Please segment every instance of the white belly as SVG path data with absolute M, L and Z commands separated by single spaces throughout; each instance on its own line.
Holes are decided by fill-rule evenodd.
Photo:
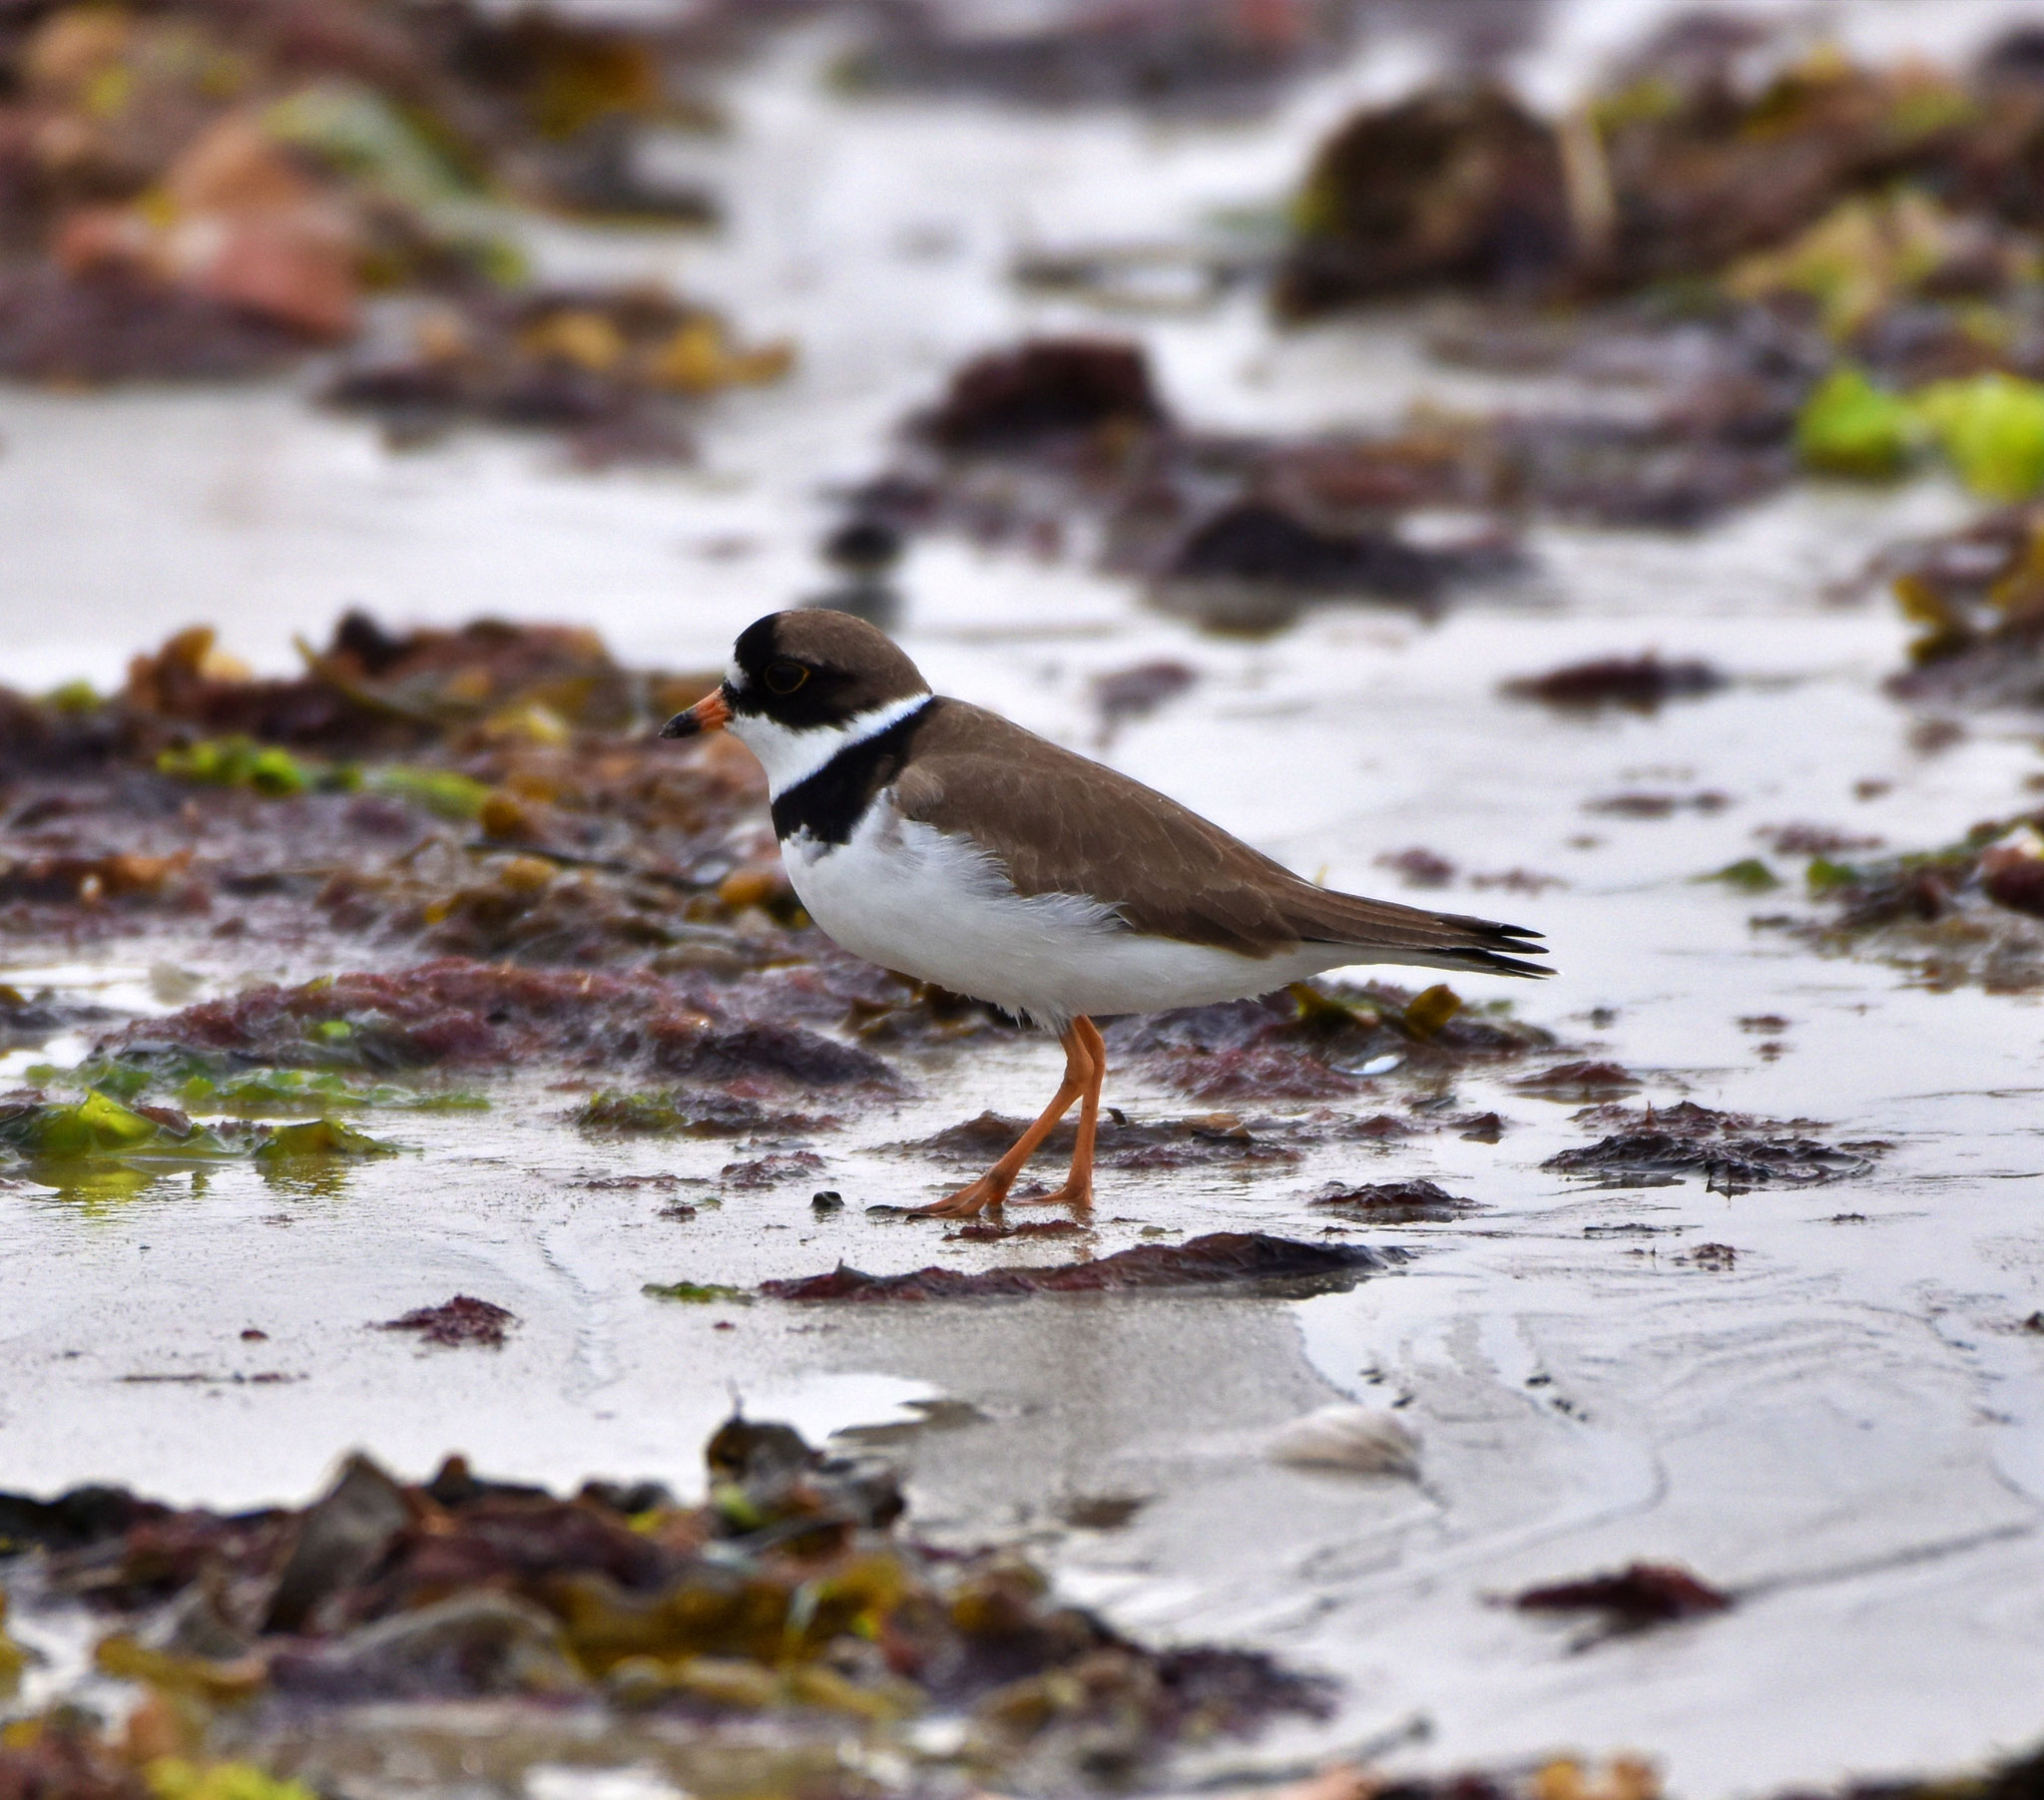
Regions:
M 821 849 L 803 834 L 783 843 L 783 858 L 793 888 L 816 924 L 849 952 L 885 967 L 969 995 L 1058 1030 L 1074 1016 L 1147 1012 L 1253 996 L 1354 960 L 1354 952 L 1322 944 L 1260 960 L 1223 949 L 1143 936 L 1120 923 L 1106 906 L 1068 895 L 1016 896 L 995 860 L 967 842 L 898 816 L 882 795 L 847 844 Z

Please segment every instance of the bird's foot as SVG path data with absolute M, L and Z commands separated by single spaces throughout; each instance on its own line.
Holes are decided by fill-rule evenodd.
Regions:
M 911 1210 L 907 1216 L 962 1219 L 976 1218 L 989 1209 L 998 1210 L 1007 1196 L 1009 1182 L 997 1181 L 989 1173 L 941 1201 Z
M 1006 1203 L 1018 1206 L 1041 1206 L 1066 1205 L 1079 1212 L 1090 1211 L 1093 1201 L 1092 1181 L 1088 1178 L 1084 1180 L 1070 1179 L 1055 1191 L 1024 1197 L 1010 1197 Z

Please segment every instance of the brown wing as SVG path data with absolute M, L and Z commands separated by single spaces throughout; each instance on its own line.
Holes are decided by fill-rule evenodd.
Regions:
M 1358 960 L 1407 961 L 1515 974 L 1549 973 L 1500 953 L 1545 954 L 1528 930 L 1319 889 L 1166 796 L 977 707 L 949 699 L 937 702 L 916 735 L 912 757 L 895 784 L 896 805 L 904 816 L 974 840 L 1002 862 L 1018 893 L 1075 893 L 1102 900 L 1137 930 L 1262 958 L 1311 942 L 1355 947 Z

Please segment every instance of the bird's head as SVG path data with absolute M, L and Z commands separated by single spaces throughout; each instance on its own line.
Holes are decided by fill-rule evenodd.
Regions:
M 843 745 L 871 734 L 919 707 L 932 691 L 914 665 L 880 630 L 850 615 L 819 609 L 770 614 L 750 626 L 736 641 L 725 680 L 715 690 L 667 723 L 660 735 L 679 738 L 728 727 L 760 757 L 775 794 L 813 772 Z

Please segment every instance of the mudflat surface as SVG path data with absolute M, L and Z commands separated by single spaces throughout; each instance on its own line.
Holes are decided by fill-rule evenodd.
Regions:
M 543 1078 L 480 1082 L 488 1111 L 379 1116 L 406 1152 L 313 1180 L 240 1164 L 106 1192 L 20 1180 L 0 1191 L 0 1474 L 13 1490 L 107 1481 L 214 1507 L 308 1496 L 349 1447 L 417 1476 L 454 1448 L 494 1475 L 571 1486 L 598 1472 L 696 1487 L 701 1443 L 729 1407 L 888 1443 L 927 1531 L 1028 1543 L 1067 1588 L 1131 1630 L 1260 1644 L 1344 1682 L 1336 1718 L 1276 1733 L 1235 1762 L 1342 1748 L 1424 1720 L 1389 1765 L 1442 1769 L 1560 1749 L 1643 1751 L 1696 1799 L 1981 1758 L 2044 1729 L 2044 1338 L 2022 1324 L 2044 1301 L 2044 1018 L 2033 996 L 1927 991 L 1884 962 L 1827 957 L 1750 918 L 1793 904 L 1694 879 L 1757 852 L 1759 828 L 1802 822 L 1923 846 L 2008 810 L 2037 766 L 2034 730 L 1983 719 L 1934 749 L 1878 683 L 1899 664 L 1904 629 L 1883 601 L 1835 597 L 1875 546 L 1965 517 L 1961 496 L 1930 481 L 1876 495 L 1807 483 L 1693 537 L 1538 529 L 1535 573 L 1428 622 L 1334 609 L 1253 645 L 1199 637 L 1079 564 L 924 540 L 903 568 L 904 644 L 936 684 L 1114 761 L 1331 885 L 1402 895 L 1386 857 L 1423 845 L 1456 873 L 1413 899 L 1542 926 L 1561 974 L 1545 986 L 1454 980 L 1556 1035 L 1555 1053 L 1428 1086 L 1393 1067 L 1336 1103 L 1229 1101 L 1254 1130 L 1322 1118 L 1292 1161 L 1107 1171 L 1087 1234 L 968 1242 L 864 1207 L 921 1204 L 972 1171 L 908 1145 L 988 1110 L 1026 1116 L 1056 1082 L 1055 1048 L 1012 1036 L 896 1058 L 914 1089 L 805 1143 L 591 1136 Z M 11 683 L 116 677 L 126 656 L 199 619 L 263 667 L 356 601 L 398 620 L 500 615 L 594 624 L 626 662 L 711 667 L 740 625 L 822 585 L 810 555 L 833 484 L 872 472 L 891 424 L 966 350 L 1097 315 L 1017 295 L 1002 272 L 1018 243 L 1199 231 L 1217 207 L 1271 198 L 1341 102 L 1396 72 L 1362 67 L 1252 129 L 988 117 L 929 103 L 831 101 L 803 39 L 740 83 L 720 171 L 746 202 L 719 242 L 563 234 L 541 246 L 564 266 L 672 272 L 802 341 L 801 374 L 717 416 L 693 474 L 575 476 L 530 445 L 480 437 L 401 457 L 279 387 L 211 395 L 0 396 L 0 566 Z M 1401 1248 L 1410 1258 L 1337 1293 L 1098 1295 L 856 1308 L 650 1298 L 651 1284 L 1063 1261 L 1229 1229 Z M 1247 294 L 1142 326 L 1174 401 L 1211 424 L 1345 426 L 1393 417 L 1415 395 L 1511 396 L 1422 361 L 1420 321 L 1391 316 L 1277 337 Z M 1694 1170 L 1663 1185 L 1598 1186 L 1541 1167 L 1612 1129 L 1514 1084 L 1567 1060 L 1609 1060 L 1637 1078 L 1628 1107 L 1689 1102 L 1887 1145 L 1862 1175 L 1729 1192 Z M 248 982 L 327 972 L 169 933 L 81 965 L 9 943 L 0 982 L 150 1014 Z M 1740 1601 L 1729 1613 L 1609 1640 L 1492 1604 L 1497 1595 L 1640 1561 L 1682 1564 Z M 1498 693 L 1507 678 L 1646 649 L 1715 663 L 1732 685 L 1655 712 L 1570 716 Z M 1397 1407 L 1423 1444 L 1417 1483 L 1294 1469 L 1265 1455 L 1278 1426 L 1339 1398 Z M 1478 1205 L 1453 1219 L 1379 1224 L 1310 1207 L 1326 1185 L 1424 1178 Z M 502 1350 L 440 1350 L 371 1326 L 461 1292 L 517 1316 Z M 1198 685 L 1103 743 L 1091 679 L 1163 656 L 1190 666 Z M 1439 1128 L 1365 1141 L 1327 1123 L 1429 1103 L 1440 1116 L 1500 1115 L 1495 1142 Z M 1159 1083 L 1110 1072 L 1107 1100 L 1141 1123 L 1201 1110 Z M 746 1187 L 725 1165 L 806 1146 L 823 1166 Z M 84 1048 L 64 1039 L 8 1054 L 9 1074 Z M 1671 797 L 1664 817 L 1604 807 L 1622 794 Z

